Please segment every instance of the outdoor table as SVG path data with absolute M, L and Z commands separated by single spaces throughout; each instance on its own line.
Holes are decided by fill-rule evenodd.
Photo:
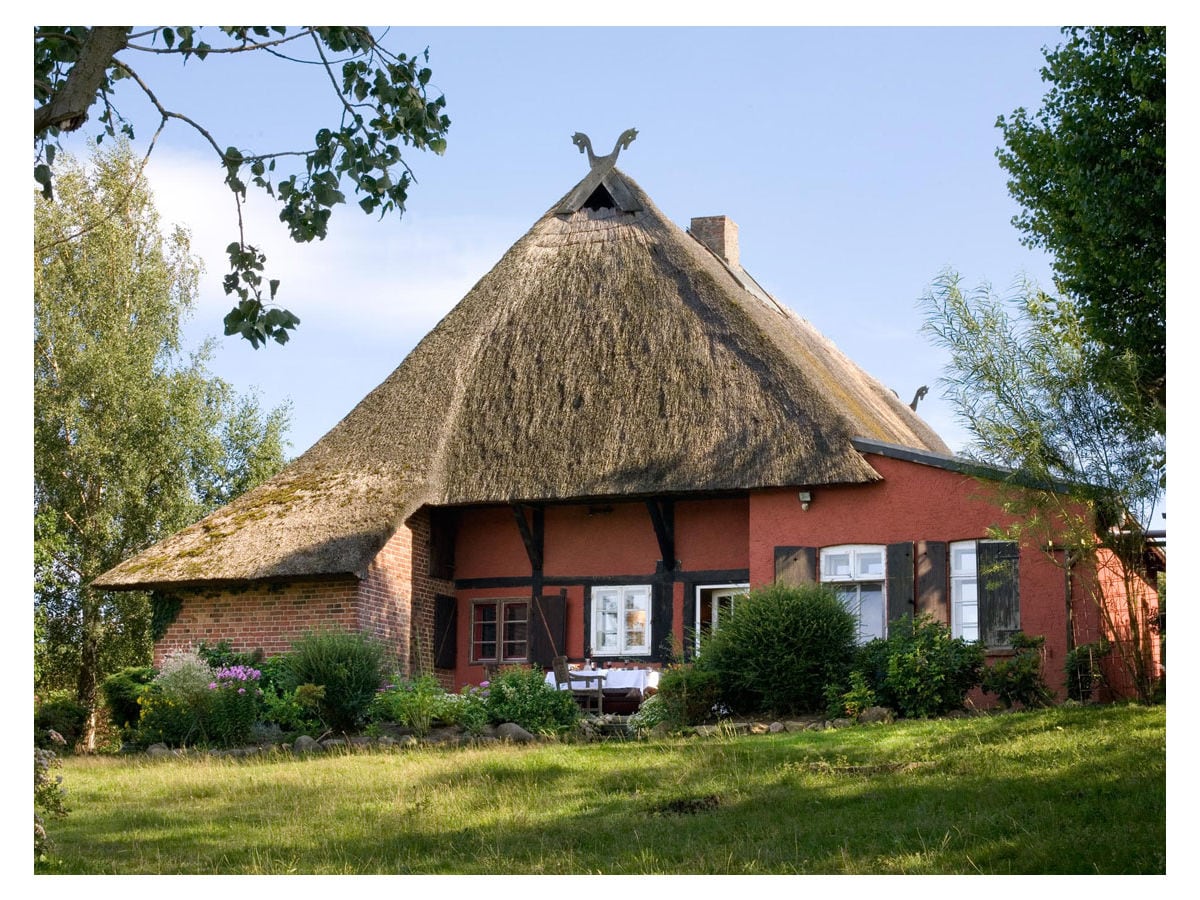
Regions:
M 610 669 L 581 669 L 571 670 L 569 674 L 573 676 L 580 675 L 602 676 L 604 680 L 602 684 L 606 694 L 619 692 L 627 694 L 631 691 L 636 691 L 639 698 L 644 698 L 647 689 L 657 689 L 660 673 L 656 670 L 637 668 L 612 668 Z M 553 670 L 546 673 L 546 682 L 552 686 L 557 686 Z M 580 688 L 584 685 L 580 681 Z

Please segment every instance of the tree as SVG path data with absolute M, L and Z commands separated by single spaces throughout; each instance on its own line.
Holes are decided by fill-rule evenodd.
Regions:
M 449 119 L 443 112 L 445 97 L 428 98 L 428 49 L 420 56 L 392 53 L 365 27 L 333 27 L 227 26 L 206 30 L 189 26 L 160 26 L 134 32 L 131 27 L 35 27 L 34 31 L 34 176 L 48 200 L 54 195 L 52 175 L 61 134 L 82 128 L 94 106 L 100 106 L 98 141 L 121 134 L 133 140 L 134 130 L 115 105 L 123 82 L 140 88 L 162 118 L 143 160 L 143 166 L 167 122 L 177 120 L 188 124 L 210 145 L 220 161 L 237 210 L 238 238 L 227 247 L 231 267 L 223 282 L 226 294 L 236 297 L 236 304 L 225 318 L 225 335 L 240 334 L 256 347 L 270 339 L 284 344 L 300 319 L 274 303 L 279 280 L 264 278 L 265 256 L 244 237 L 241 208 L 249 183 L 280 202 L 280 216 L 293 240 L 301 243 L 325 238 L 332 207 L 346 202 L 342 180 L 352 182 L 359 206 L 367 213 L 403 213 L 413 175 L 401 152 L 401 145 L 443 154 Z M 175 54 L 184 64 L 222 54 L 263 53 L 293 65 L 313 63 L 325 68 L 335 97 L 336 121 L 315 131 L 312 147 L 266 151 L 221 146 L 210 131 L 184 113 L 167 109 L 131 63 L 137 54 Z
M 1160 432 L 1165 432 L 1165 333 L 1166 71 L 1165 28 L 1156 27 L 1065 28 L 1066 44 L 1046 53 L 1042 77 L 1050 86 L 1041 108 L 1033 117 L 1022 108 L 997 120 L 1006 144 L 996 155 L 1010 177 L 1009 190 L 1024 210 L 1013 219 L 1028 245 L 1044 248 L 1052 255 L 1059 290 L 1076 303 L 1089 336 L 1098 346 L 1092 379 L 1113 384 L 1127 403 Z
M 99 592 L 88 586 L 97 575 L 283 467 L 287 408 L 262 411 L 253 396 L 238 397 L 228 383 L 209 375 L 205 367 L 211 344 L 186 357 L 180 345 L 181 320 L 194 303 L 199 264 L 190 254 L 185 231 L 162 232 L 149 190 L 138 179 L 139 163 L 126 145 L 94 157 L 89 168 L 60 157 L 57 202 L 37 198 L 34 265 L 34 418 L 35 654 L 40 687 L 74 684 L 79 701 L 95 713 L 97 686 L 104 673 L 122 666 L 149 662 L 150 607 L 145 594 Z
M 1152 698 L 1156 675 L 1153 650 L 1154 594 L 1145 564 L 1146 532 L 1162 493 L 1163 435 L 1130 421 L 1123 401 L 1114 385 L 1093 383 L 1094 354 L 1101 352 L 1090 336 L 1079 306 L 1070 298 L 1056 299 L 1025 283 L 1008 302 L 997 298 L 987 286 L 964 293 L 956 273 L 942 275 L 923 299 L 926 316 L 924 331 L 951 354 L 943 384 L 958 418 L 972 436 L 965 455 L 984 463 L 1012 470 L 1001 498 L 1015 523 L 996 535 L 1042 549 L 1060 548 L 1050 557 L 1070 570 L 1085 562 L 1099 576 L 1088 583 L 1096 611 L 1128 680 L 1143 701 Z M 1075 636 L 1068 632 L 1069 650 Z

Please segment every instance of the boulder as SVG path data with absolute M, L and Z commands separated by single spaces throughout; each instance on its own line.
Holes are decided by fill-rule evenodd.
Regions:
M 895 717 L 893 711 L 889 708 L 877 706 L 872 706 L 864 710 L 859 716 L 859 722 L 863 724 L 889 723 L 893 722 Z
M 172 755 L 170 749 L 163 743 L 156 743 L 149 746 L 145 751 L 147 756 L 154 757 L 160 757 Z
M 297 738 L 293 744 L 292 749 L 294 753 L 299 754 L 316 753 L 323 752 L 325 748 L 314 739 L 307 735 L 302 735 Z
M 770 733 L 774 734 L 783 732 L 787 730 L 786 726 L 781 721 L 774 721 L 769 724 L 768 729 Z
M 503 740 L 507 740 L 516 743 L 525 743 L 532 742 L 536 739 L 533 735 L 515 723 L 504 723 L 499 726 L 497 730 L 497 737 Z

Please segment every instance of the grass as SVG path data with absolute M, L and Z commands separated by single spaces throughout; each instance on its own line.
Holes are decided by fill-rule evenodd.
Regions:
M 1107 873 L 1165 873 L 1165 708 L 1117 706 L 1050 710 L 957 720 L 921 721 L 829 731 L 726 738 L 686 738 L 636 743 L 567 744 L 352 754 L 300 759 L 145 758 L 77 757 L 64 761 L 70 816 L 47 823 L 55 846 L 36 873 L 486 874 Z

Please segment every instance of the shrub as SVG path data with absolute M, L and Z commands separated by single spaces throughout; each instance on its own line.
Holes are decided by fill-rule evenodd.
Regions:
M 486 684 L 479 687 L 466 685 L 458 695 L 447 695 L 445 705 L 439 716 L 448 724 L 460 725 L 468 734 L 477 736 L 483 733 L 489 723 L 489 714 L 487 704 L 488 690 Z
M 669 729 L 677 728 L 677 724 L 668 717 L 666 708 L 662 702 L 660 693 L 655 693 L 644 700 L 638 709 L 628 720 L 628 727 L 639 736 L 644 736 L 660 725 L 664 725 Z
M 676 729 L 684 726 L 705 723 L 714 717 L 714 709 L 720 701 L 720 688 L 716 672 L 691 664 L 681 664 L 667 667 L 661 675 L 657 693 L 651 698 L 656 700 L 654 716 L 669 728 Z
M 1025 708 L 1047 707 L 1054 700 L 1042 676 L 1041 649 L 1045 640 L 1044 636 L 1028 636 L 1018 631 L 1010 638 L 1010 645 L 1014 652 L 1014 656 L 999 661 L 984 671 L 982 685 L 984 691 L 996 695 L 1004 707 L 1010 708 L 1018 703 Z
M 124 668 L 107 677 L 102 683 L 101 687 L 113 725 L 119 729 L 126 732 L 136 729 L 140 715 L 141 709 L 138 704 L 138 698 L 147 691 L 156 674 L 156 670 L 151 666 Z
M 855 651 L 857 627 L 854 617 L 844 608 L 833 590 L 821 584 L 797 585 L 777 584 L 752 590 L 737 603 L 731 616 L 703 640 L 696 667 L 716 674 L 722 702 L 737 712 L 811 713 L 825 708 L 825 687 L 829 682 L 844 683 Z
M 319 698 L 314 698 L 309 702 L 301 702 L 306 697 L 303 689 L 312 690 L 315 686 L 307 685 L 291 690 L 274 687 L 264 688 L 262 703 L 262 717 L 265 723 L 277 725 L 284 733 L 292 735 L 304 734 L 313 735 L 319 734 L 326 730 L 319 718 L 316 705 Z M 324 689 L 317 689 L 322 695 Z
M 174 746 L 184 746 L 207 742 L 209 736 L 206 727 L 213 698 L 209 685 L 214 681 L 215 671 L 193 650 L 172 652 L 166 658 L 150 686 L 136 699 L 141 709 L 136 738 L 136 742 L 144 746 L 159 742 Z
M 391 721 L 410 727 L 416 735 L 423 736 L 429 733 L 434 719 L 442 717 L 448 706 L 445 691 L 433 675 L 423 675 L 411 681 L 398 677 L 392 685 L 377 694 L 370 707 L 370 716 L 375 721 Z
M 41 858 L 50 847 L 51 842 L 45 830 L 45 816 L 61 817 L 67 815 L 65 804 L 65 790 L 62 786 L 62 775 L 51 775 L 51 769 L 61 767 L 61 762 L 53 751 L 47 748 L 34 747 L 34 858 Z M 51 742 L 56 744 L 61 743 L 50 738 Z
M 213 682 L 209 683 L 210 697 L 208 712 L 209 718 L 205 729 L 210 737 L 227 747 L 243 744 L 250 740 L 262 703 L 263 692 L 259 686 L 260 671 L 244 665 L 217 668 Z
M 571 692 L 558 690 L 547 684 L 541 670 L 526 667 L 512 666 L 501 669 L 488 684 L 487 708 L 490 719 L 496 723 L 512 722 L 533 733 L 554 733 L 561 732 L 575 725 L 580 717 L 579 709 Z
M 208 685 L 213 681 L 214 669 L 200 657 L 196 650 L 174 651 L 166 657 L 153 683 L 157 690 L 168 696 L 202 709 L 208 698 Z
M 166 694 L 154 686 L 138 698 L 141 713 L 134 741 L 144 747 L 156 743 L 162 743 L 175 748 L 207 742 L 207 735 L 204 729 L 203 716 L 197 707 L 175 696 Z
M 900 716 L 914 718 L 940 715 L 963 706 L 967 694 L 979 681 L 985 654 L 981 645 L 952 637 L 949 627 L 926 615 L 911 619 L 898 619 L 890 623 L 888 638 L 872 640 L 859 651 L 855 666 L 864 676 L 879 703 L 892 709 Z
M 1107 641 L 1102 640 L 1098 642 L 1078 645 L 1067 653 L 1065 667 L 1068 696 L 1071 700 L 1082 701 L 1091 700 L 1094 689 L 1103 683 L 1104 676 L 1100 660 L 1111 650 Z
M 335 732 L 352 732 L 364 718 L 383 680 L 382 671 L 385 655 L 383 645 L 365 634 L 340 631 L 326 631 L 308 634 L 296 641 L 286 658 L 291 687 L 308 684 L 324 687 L 324 693 L 318 703 L 320 719 Z
M 827 685 L 827 699 L 829 703 L 827 714 L 832 718 L 846 717 L 856 719 L 868 708 L 877 705 L 878 698 L 868 683 L 865 675 L 859 669 L 850 673 L 850 689 L 844 692 L 839 685 L 833 684 Z
M 48 749 L 59 744 L 48 734 L 52 730 L 61 736 L 68 750 L 73 748 L 83 734 L 88 715 L 88 709 L 67 692 L 55 692 L 37 706 L 34 717 L 34 739 L 35 747 Z

